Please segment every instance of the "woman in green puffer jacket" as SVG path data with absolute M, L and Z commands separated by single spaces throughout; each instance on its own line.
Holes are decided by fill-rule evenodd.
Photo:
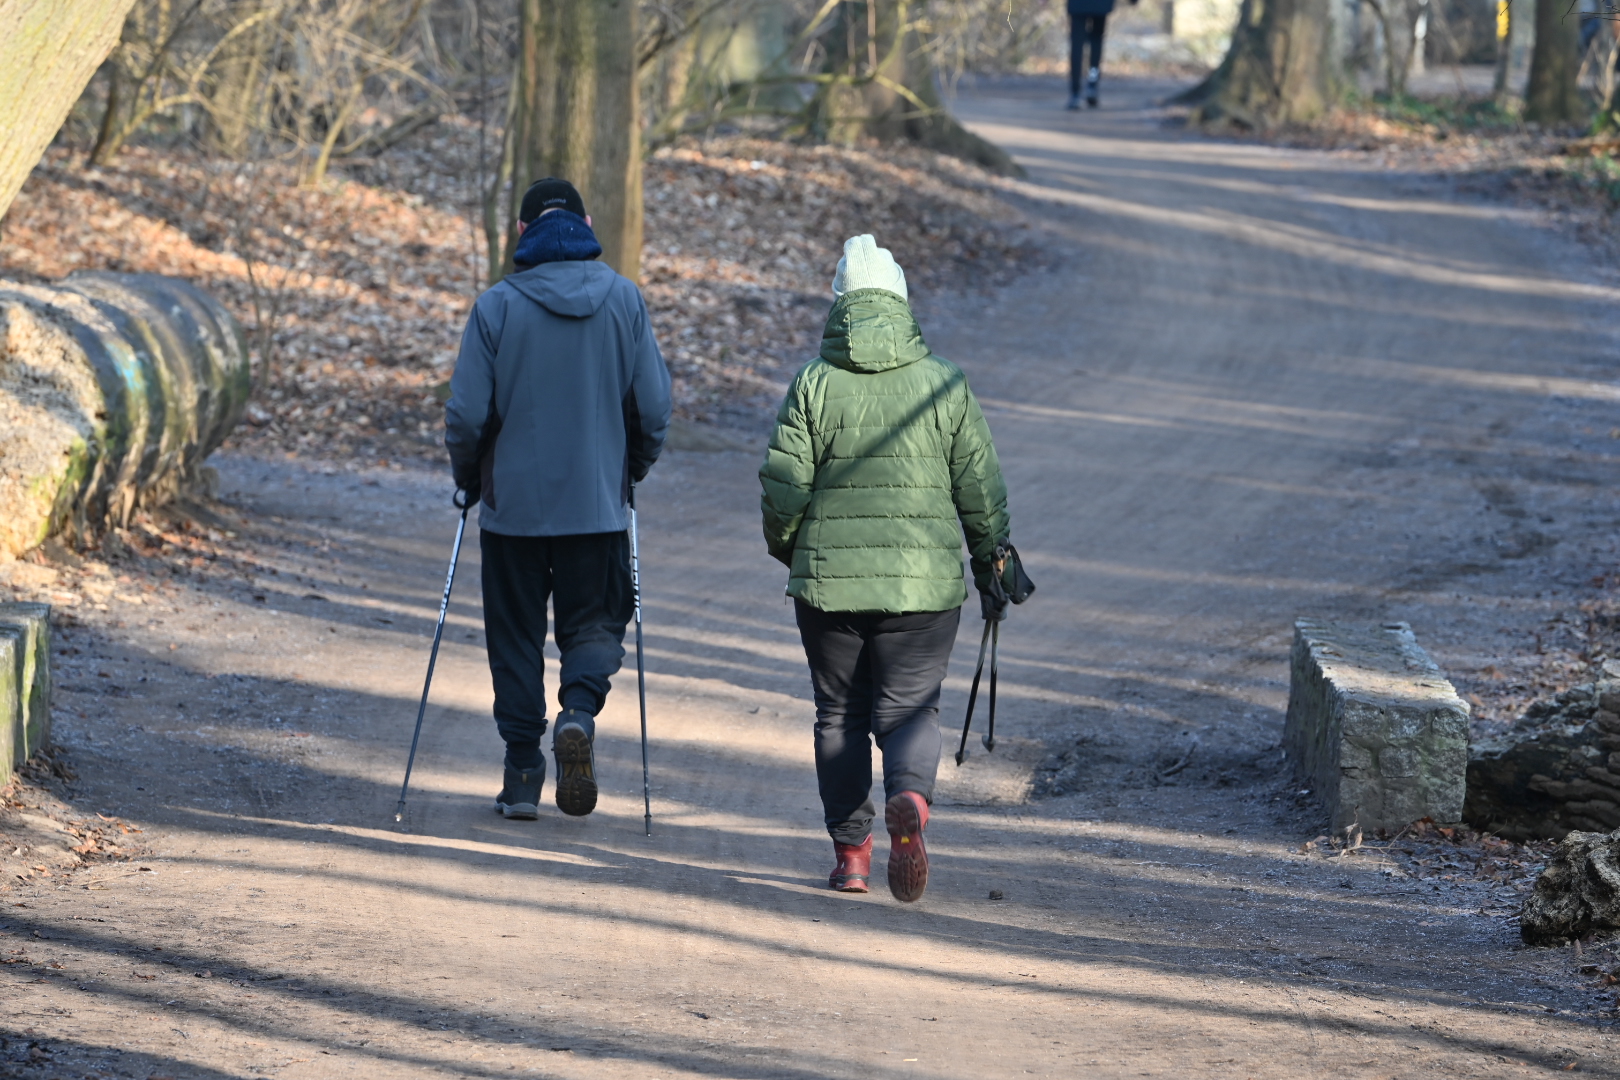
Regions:
M 915 901 L 927 886 L 928 862 L 923 839 L 942 745 L 937 719 L 940 693 L 966 595 L 961 554 L 964 533 L 976 583 L 987 589 L 995 545 L 1010 536 L 1006 489 L 986 422 L 961 370 L 930 351 L 909 308 L 903 271 L 869 234 L 848 240 L 832 286 L 836 300 L 827 320 L 819 356 L 798 372 L 781 407 L 761 472 L 764 536 L 770 553 L 790 568 L 789 588 L 809 663 L 816 701 L 815 756 L 826 825 L 835 845 L 834 890 L 867 892 L 872 844 L 871 738 L 883 754 L 886 826 L 892 840 L 887 879 L 897 900 Z

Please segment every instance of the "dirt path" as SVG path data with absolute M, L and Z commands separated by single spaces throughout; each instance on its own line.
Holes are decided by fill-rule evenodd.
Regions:
M 151 871 L 14 888 L 0 904 L 0 952 L 34 961 L 0 968 L 15 1076 L 1003 1077 L 1008 1076 L 1381 1077 L 1620 1073 L 1613 998 L 1584 988 L 1571 955 L 1517 947 L 1513 889 L 1409 875 L 1376 851 L 1336 860 L 1300 851 L 1318 822 L 1279 768 L 1289 626 L 1295 614 L 1407 619 L 1454 672 L 1478 669 L 1613 565 L 1615 290 L 1576 246 L 1527 211 L 1450 201 L 1438 182 L 1381 175 L 1320 155 L 1178 139 L 1146 104 L 1165 87 L 1119 81 L 1100 113 L 1066 115 L 1054 84 L 1000 84 L 962 101 L 962 114 L 1031 168 L 1022 192 L 1063 253 L 1061 264 L 998 296 L 927 299 L 929 338 L 966 369 L 986 404 L 1013 490 L 1015 534 L 1042 591 L 1006 628 L 1004 750 L 942 771 L 931 891 L 918 906 L 828 894 L 811 763 L 807 680 L 778 570 L 757 540 L 755 452 L 672 453 L 643 490 L 657 822 L 642 836 L 633 682 L 623 678 L 602 722 L 603 807 L 590 819 L 508 823 L 489 812 L 501 751 L 489 719 L 474 556 L 464 564 L 406 832 L 390 819 L 452 523 L 442 477 L 383 471 L 362 475 L 235 458 L 221 462 L 227 493 L 268 570 L 252 585 L 120 592 L 64 635 L 61 733 L 79 770 L 76 803 L 143 823 Z M 945 712 L 959 718 L 975 643 L 965 622 Z

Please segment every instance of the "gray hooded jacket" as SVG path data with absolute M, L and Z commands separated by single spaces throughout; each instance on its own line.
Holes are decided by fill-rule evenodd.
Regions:
M 630 482 L 642 480 L 660 453 L 671 414 L 670 377 L 652 333 L 645 302 L 635 285 L 598 261 L 569 260 L 545 263 L 510 275 L 480 296 L 469 318 L 450 385 L 445 441 L 458 487 L 478 479 L 482 492 L 481 527 L 495 533 L 520 536 L 550 536 L 623 531 Z

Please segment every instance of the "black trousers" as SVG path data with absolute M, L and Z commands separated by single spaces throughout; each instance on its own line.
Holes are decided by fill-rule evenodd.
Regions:
M 1070 53 L 1070 90 L 1072 96 L 1079 96 L 1084 71 L 1088 67 L 1082 62 L 1086 43 L 1090 45 L 1090 67 L 1101 69 L 1103 41 L 1107 16 L 1102 15 L 1071 16 Z
M 577 709 L 594 717 L 600 710 L 624 656 L 623 640 L 633 609 L 628 536 L 623 532 L 547 537 L 509 536 L 485 531 L 481 533 L 483 599 L 488 657 L 495 693 L 494 716 L 512 767 L 531 768 L 539 762 L 539 742 L 547 727 L 543 651 L 547 628 L 547 602 L 550 598 L 555 618 L 554 636 L 561 656 L 558 699 L 563 709 Z
M 876 810 L 871 799 L 873 738 L 882 754 L 886 798 L 909 790 L 931 802 L 942 745 L 938 721 L 940 693 L 959 625 L 960 610 L 892 615 L 864 612 L 825 612 L 796 600 L 796 616 L 811 672 L 817 716 L 814 735 L 816 768 L 827 830 L 836 842 L 860 845 L 870 833 Z

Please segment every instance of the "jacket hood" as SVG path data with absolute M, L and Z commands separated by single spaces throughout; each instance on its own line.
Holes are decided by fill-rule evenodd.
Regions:
M 857 373 L 874 373 L 904 367 L 931 355 L 907 302 L 884 288 L 862 288 L 845 293 L 833 305 L 825 325 L 820 351 L 822 359 L 840 368 Z
M 591 316 L 603 305 L 618 276 L 610 267 L 596 261 L 561 261 L 545 263 L 507 276 L 503 281 L 524 296 L 559 316 L 582 318 Z
M 548 262 L 597 259 L 603 250 L 593 231 L 583 218 L 564 210 L 557 210 L 543 215 L 528 225 L 522 234 L 513 255 L 514 266 L 519 270 L 525 270 Z

